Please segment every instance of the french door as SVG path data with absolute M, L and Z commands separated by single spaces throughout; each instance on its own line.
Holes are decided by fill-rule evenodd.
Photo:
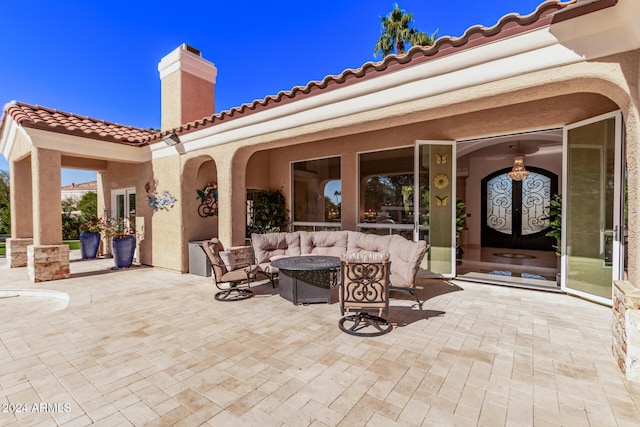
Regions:
M 430 249 L 422 263 L 421 267 L 435 276 L 442 277 L 455 277 L 456 259 L 456 158 L 455 141 L 416 141 L 414 159 L 414 240 L 425 240 L 429 245 Z
M 133 225 L 135 221 L 136 211 L 136 193 L 134 188 L 129 189 L 112 190 L 112 209 L 111 218 L 118 220 L 122 220 L 129 225 Z
M 552 251 L 557 242 L 546 235 L 549 230 L 549 212 L 552 196 L 558 192 L 558 178 L 555 173 L 541 168 L 527 166 L 529 174 L 523 181 L 514 181 L 507 175 L 511 168 L 502 169 L 486 176 L 481 182 L 481 211 L 484 215 L 481 233 L 481 245 L 485 247 L 538 250 Z
M 624 182 L 622 121 L 621 112 L 614 112 L 564 127 L 563 155 L 564 169 L 562 212 L 562 290 L 601 303 L 610 304 L 612 299 L 612 281 L 621 279 L 624 273 L 624 231 L 623 188 Z

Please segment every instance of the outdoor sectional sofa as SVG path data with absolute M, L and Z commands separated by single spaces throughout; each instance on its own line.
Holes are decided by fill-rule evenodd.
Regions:
M 379 235 L 350 231 L 318 231 L 314 232 L 298 231 L 285 233 L 252 234 L 251 241 L 256 262 L 263 270 L 269 273 L 278 273 L 277 269 L 271 266 L 271 261 L 288 256 L 319 255 L 339 257 L 343 255 L 356 254 L 388 253 L 390 257 L 390 289 L 408 291 L 421 304 L 415 292 L 415 278 L 420 264 L 428 248 L 426 241 L 413 242 L 398 235 Z

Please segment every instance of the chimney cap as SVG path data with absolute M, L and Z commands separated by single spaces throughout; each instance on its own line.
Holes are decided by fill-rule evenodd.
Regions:
M 158 65 L 161 80 L 172 73 L 180 71 L 184 71 L 204 80 L 215 84 L 217 72 L 215 65 L 211 62 L 203 58 L 201 52 L 197 49 L 185 43 L 184 43 L 161 59 Z
M 202 57 L 202 54 L 200 50 L 192 46 L 185 43 L 183 43 L 181 47 L 186 50 L 199 56 Z

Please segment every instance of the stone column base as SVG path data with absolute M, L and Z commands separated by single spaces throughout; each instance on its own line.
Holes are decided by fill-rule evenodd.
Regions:
M 32 245 L 33 243 L 33 238 L 10 238 L 6 240 L 6 257 L 10 268 L 26 267 L 28 263 L 27 250 L 27 246 Z
M 633 286 L 628 281 L 614 281 L 613 310 L 613 342 L 612 346 L 614 355 L 620 368 L 625 375 L 627 380 L 636 382 L 640 382 L 640 289 Z
M 28 273 L 29 279 L 33 282 L 39 282 L 69 278 L 70 274 L 69 259 L 69 249 L 67 245 L 31 245 L 27 247 L 28 263 Z

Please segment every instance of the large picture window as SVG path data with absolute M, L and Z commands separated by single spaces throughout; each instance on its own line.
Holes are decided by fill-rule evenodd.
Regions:
M 364 231 L 382 234 L 396 233 L 401 234 L 410 239 L 413 228 L 414 202 L 414 147 L 403 148 L 359 154 L 360 209 L 359 228 Z
M 292 163 L 293 189 L 293 208 L 292 212 L 294 229 L 299 230 L 339 229 L 341 220 L 341 165 L 340 156 L 322 159 L 310 160 Z

